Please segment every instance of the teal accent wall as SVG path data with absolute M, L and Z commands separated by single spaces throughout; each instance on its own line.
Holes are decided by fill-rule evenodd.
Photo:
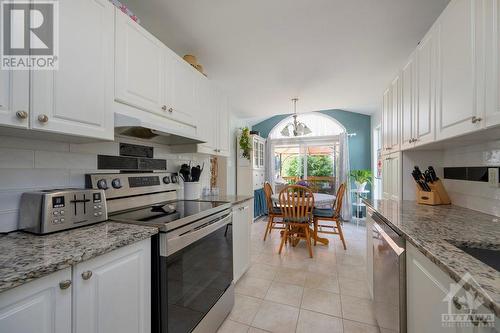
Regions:
M 336 120 L 345 127 L 348 133 L 356 133 L 356 136 L 349 138 L 349 142 L 350 164 L 351 170 L 360 169 L 372 169 L 371 162 L 371 116 L 337 109 L 318 111 L 318 112 L 331 117 Z M 281 121 L 291 114 L 284 114 L 271 117 L 253 126 L 251 130 L 259 131 L 262 137 L 267 138 L 271 130 Z

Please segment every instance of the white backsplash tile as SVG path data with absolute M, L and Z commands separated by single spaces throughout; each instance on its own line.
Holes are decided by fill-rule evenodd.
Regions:
M 32 150 L 18 149 L 4 148 L 0 148 L 0 168 L 34 168 L 34 153 Z
M 101 142 L 81 144 L 74 144 L 5 136 L 0 136 L 0 232 L 7 232 L 17 229 L 18 211 L 21 193 L 41 189 L 79 187 L 85 187 L 85 174 L 101 172 L 106 173 L 118 172 L 118 170 L 97 170 L 97 154 L 114 155 L 119 155 L 119 142 L 151 146 L 151 144 L 139 140 L 135 141 L 130 139 L 118 138 L 113 142 Z M 210 159 L 209 155 L 187 153 L 183 154 L 175 154 L 170 152 L 168 146 L 154 144 L 154 158 L 167 159 L 167 172 L 178 172 L 180 167 L 184 163 L 192 163 L 192 165 L 206 165 L 200 180 L 202 187 L 210 185 Z
M 453 204 L 476 210 L 497 216 L 500 216 L 500 188 L 496 187 L 491 187 L 487 182 L 479 182 L 456 180 L 444 180 L 444 184 L 449 194 Z M 448 149 L 443 151 L 443 167 L 462 167 L 485 166 L 500 166 L 500 140 L 495 140 L 473 145 L 459 147 Z

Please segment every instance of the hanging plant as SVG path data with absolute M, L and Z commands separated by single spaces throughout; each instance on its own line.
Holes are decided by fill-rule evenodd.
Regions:
M 241 135 L 239 141 L 239 146 L 242 151 L 242 156 L 247 159 L 250 160 L 251 156 L 252 147 L 250 135 L 250 131 L 248 127 L 245 127 L 241 129 Z

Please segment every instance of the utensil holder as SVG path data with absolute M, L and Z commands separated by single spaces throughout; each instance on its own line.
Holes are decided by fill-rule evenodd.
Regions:
M 427 205 L 446 205 L 451 204 L 451 201 L 446 190 L 442 184 L 441 180 L 438 180 L 428 184 L 431 189 L 431 192 L 423 191 L 417 185 L 417 203 Z
M 184 199 L 187 200 L 195 200 L 200 198 L 201 194 L 201 186 L 200 182 L 184 182 Z

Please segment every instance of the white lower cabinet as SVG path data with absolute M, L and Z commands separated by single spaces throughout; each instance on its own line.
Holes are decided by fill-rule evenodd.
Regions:
M 428 332 L 439 333 L 443 332 L 466 333 L 475 333 L 498 332 L 498 325 L 494 328 L 477 326 L 470 322 L 467 322 L 462 325 L 446 325 L 446 319 L 443 326 L 443 315 L 447 318 L 447 314 L 454 315 L 465 315 L 469 312 L 463 307 L 456 307 L 453 297 L 456 297 L 465 299 L 465 291 L 461 288 L 455 293 L 449 293 L 451 287 L 457 284 L 452 279 L 436 265 L 433 263 L 411 244 L 407 243 L 407 255 L 406 259 L 407 267 L 407 333 L 414 333 Z M 479 308 L 477 313 L 492 313 L 484 308 Z M 499 322 L 498 318 L 495 318 L 497 323 Z
M 67 333 L 71 332 L 72 291 L 71 284 L 71 268 L 67 268 L 59 271 L 16 288 L 4 292 L 0 294 L 0 332 L 11 333 Z
M 232 224 L 233 236 L 233 274 L 235 283 L 240 279 L 250 266 L 250 242 L 251 226 L 253 219 L 253 206 L 254 204 L 253 199 L 233 207 L 233 220 Z
M 73 273 L 74 289 L 73 308 L 75 333 L 99 333 L 109 332 L 132 333 L 149 333 L 151 329 L 151 266 L 150 240 L 149 239 L 81 263 L 75 266 Z
M 151 333 L 151 241 L 148 239 L 143 241 L 127 246 L 59 271 L 16 288 L 0 293 L 0 332 L 17 333 L 138 333 Z

